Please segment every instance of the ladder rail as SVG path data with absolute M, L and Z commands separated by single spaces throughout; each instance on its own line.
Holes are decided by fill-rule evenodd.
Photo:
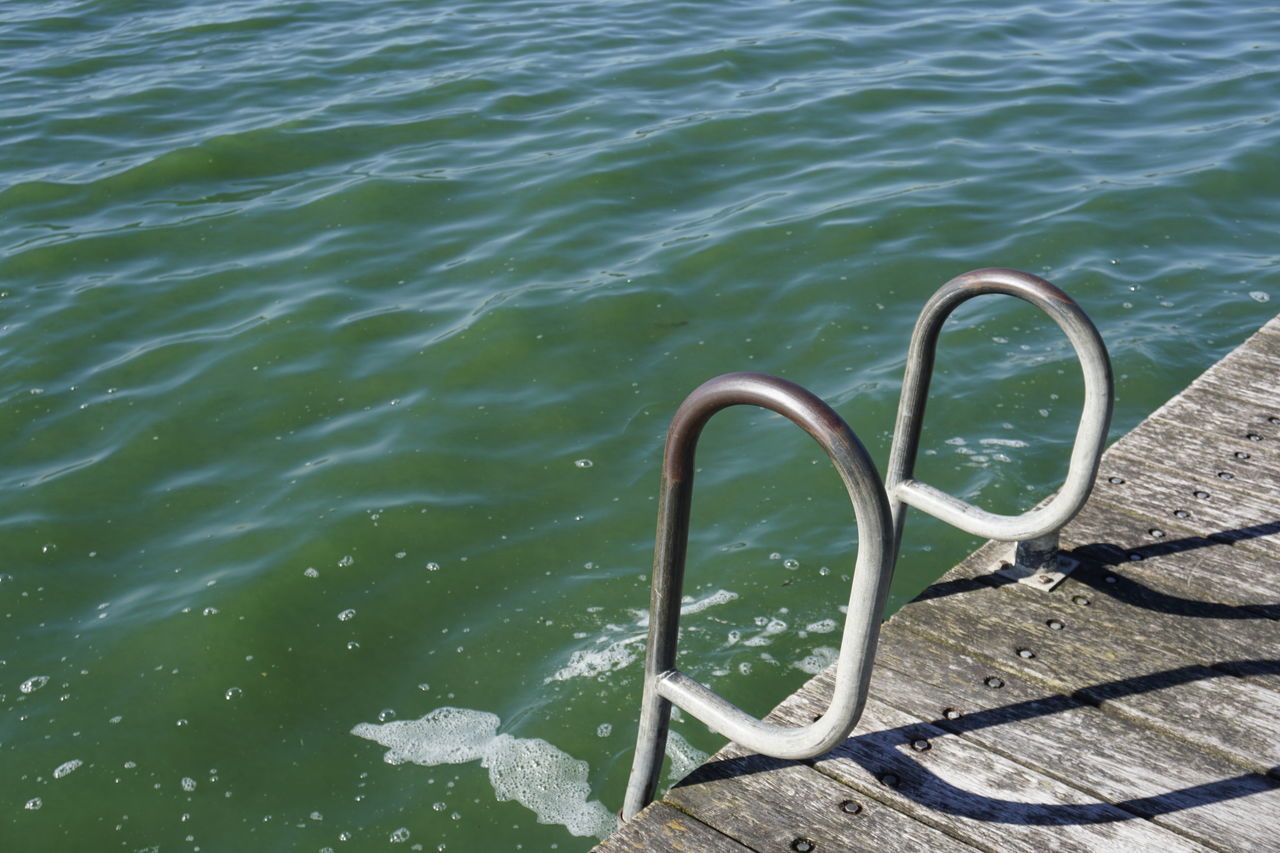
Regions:
M 673 703 L 740 745 L 779 759 L 815 758 L 838 745 L 855 727 L 865 702 L 880 624 L 902 538 L 906 506 L 912 506 L 969 533 L 994 540 L 1017 542 L 1016 560 L 1020 567 L 1043 573 L 1037 580 L 1055 582 L 1050 572 L 1058 563 L 1058 530 L 1081 510 L 1092 488 L 1111 421 L 1114 393 L 1112 370 L 1105 345 L 1089 317 L 1066 293 L 1040 277 L 1012 269 L 986 268 L 959 275 L 937 291 L 922 309 L 911 336 L 886 477 L 883 481 L 860 441 L 842 418 L 816 395 L 789 381 L 759 373 L 730 373 L 708 381 L 689 394 L 672 419 L 665 446 L 652 580 L 649 629 L 637 745 L 621 817 L 628 821 L 653 799 L 663 761 Z M 793 420 L 824 448 L 845 485 L 854 510 L 859 542 L 844 629 L 837 659 L 834 695 L 825 714 L 805 727 L 778 727 L 753 717 L 675 667 L 697 441 L 704 426 L 717 411 L 740 404 L 764 407 Z M 1018 515 L 994 514 L 913 477 L 939 335 L 946 320 L 961 303 L 983 294 L 1001 294 L 1023 299 L 1046 313 L 1067 336 L 1080 363 L 1084 380 L 1084 401 L 1065 481 L 1056 494 L 1039 506 Z
M 907 504 L 969 533 L 998 541 L 1016 541 L 1028 546 L 1023 551 L 1056 556 L 1056 532 L 1080 511 L 1091 491 L 1110 425 L 1114 394 L 1112 371 L 1105 344 L 1090 319 L 1073 299 L 1051 283 L 1032 274 L 1004 268 L 988 268 L 968 272 L 950 280 L 933 295 L 921 311 L 911 337 L 885 482 L 894 522 L 895 540 L 900 546 Z M 1065 481 L 1055 496 L 1044 505 L 1018 515 L 1002 515 L 989 512 L 914 478 L 914 469 L 938 340 L 944 321 L 961 303 L 983 294 L 1003 294 L 1023 299 L 1046 313 L 1066 335 L 1074 349 L 1083 373 L 1085 394 L 1081 415 Z
M 674 415 L 666 441 L 652 581 L 649 633 L 637 746 L 622 815 L 627 821 L 653 798 L 661 769 L 673 703 L 725 736 L 752 749 L 781 758 L 807 758 L 825 753 L 842 741 L 855 726 L 865 700 L 880 623 L 891 580 L 894 553 L 891 518 L 881 477 L 865 448 L 842 418 L 817 396 L 792 382 L 762 374 L 732 373 L 709 380 L 689 395 Z M 839 654 L 835 692 L 826 714 L 802 728 L 778 726 L 759 721 L 676 668 L 675 664 L 697 442 L 705 423 L 719 410 L 741 404 L 760 406 L 785 416 L 805 430 L 826 450 L 850 497 L 858 530 L 858 552 Z

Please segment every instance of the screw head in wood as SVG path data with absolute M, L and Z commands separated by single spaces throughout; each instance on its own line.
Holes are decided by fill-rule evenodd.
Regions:
M 857 814 L 861 812 L 862 808 L 861 804 L 851 800 L 846 800 L 840 803 L 840 808 L 844 813 L 851 814 Z
M 791 844 L 791 849 L 800 853 L 810 853 L 816 849 L 816 845 L 811 840 L 803 838 L 796 838 Z
M 1004 682 L 1001 678 L 994 676 L 990 676 L 984 680 L 984 684 L 988 687 L 994 689 L 998 689 L 1004 686 Z

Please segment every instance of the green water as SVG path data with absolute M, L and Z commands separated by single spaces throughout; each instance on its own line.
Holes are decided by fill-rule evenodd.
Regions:
M 0 29 L 0 850 L 587 850 L 622 800 L 633 737 L 661 443 L 668 419 L 687 391 L 720 372 L 749 369 L 783 375 L 812 389 L 840 410 L 883 466 L 908 332 L 922 301 L 949 277 L 981 265 L 1026 268 L 1066 288 L 1094 318 L 1111 350 L 1119 390 L 1113 433 L 1122 433 L 1274 314 L 1279 294 L 1280 8 L 1209 2 L 900 3 L 352 2 L 8 2 Z M 818 447 L 776 416 L 734 409 L 713 420 L 700 452 L 682 668 L 760 714 L 831 654 L 856 546 L 847 504 Z M 1064 338 L 1028 306 L 988 297 L 968 304 L 949 324 L 922 447 L 923 477 L 998 512 L 1027 507 L 1056 486 L 1074 430 L 1081 382 Z M 974 546 L 973 539 L 912 515 L 890 606 L 897 607 Z M 720 743 L 698 723 L 676 725 L 687 758 Z

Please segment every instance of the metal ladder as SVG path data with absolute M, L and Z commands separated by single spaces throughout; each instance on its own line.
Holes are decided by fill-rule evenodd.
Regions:
M 1016 543 L 1015 571 L 1048 589 L 1063 576 L 1057 569 L 1058 531 L 1081 509 L 1092 487 L 1111 418 L 1114 385 L 1107 350 L 1092 322 L 1068 295 L 1042 278 L 1015 270 L 992 268 L 965 273 L 944 284 L 923 307 L 911 338 L 886 479 L 883 483 L 863 445 L 842 418 L 816 395 L 787 380 L 756 373 L 731 373 L 712 379 L 694 390 L 679 407 L 670 425 L 665 446 L 651 592 L 650 621 L 636 750 L 621 816 L 625 822 L 653 799 L 662 767 L 672 703 L 746 748 L 781 760 L 818 757 L 842 742 L 855 727 L 865 702 L 883 610 L 901 540 L 906 506 L 912 506 L 973 535 Z M 836 669 L 834 693 L 826 713 L 800 728 L 771 725 L 751 716 L 675 667 L 694 471 L 694 454 L 702 428 L 715 413 L 732 405 L 755 405 L 782 414 L 810 434 L 827 452 L 850 497 L 859 536 L 858 551 Z M 1085 397 L 1066 479 L 1056 494 L 1042 505 L 1016 516 L 997 515 L 981 509 L 914 478 L 913 473 L 939 334 L 947 317 L 963 302 L 986 293 L 1019 297 L 1046 312 L 1070 340 L 1084 373 Z

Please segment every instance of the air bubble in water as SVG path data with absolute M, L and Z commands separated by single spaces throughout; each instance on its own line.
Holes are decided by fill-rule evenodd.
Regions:
M 582 469 L 591 468 L 594 464 L 591 459 L 586 458 L 582 458 L 575 461 L 575 466 Z
M 390 834 L 389 839 L 390 843 L 402 843 L 406 841 L 410 838 L 410 832 L 406 827 L 401 827 Z
M 242 688 L 234 686 L 227 689 L 225 693 L 225 700 L 231 701 L 240 698 L 243 693 Z
M 19 688 L 22 693 L 26 694 L 30 694 L 46 685 L 49 680 L 49 676 L 39 675 L 30 678 L 23 682 Z
M 1249 295 L 1254 301 L 1261 303 L 1265 303 L 1269 301 L 1269 295 L 1262 291 L 1251 291 Z
M 434 562 L 428 562 L 425 567 L 429 571 L 439 571 L 441 567 L 438 563 Z
M 598 736 L 602 738 L 607 737 L 612 733 L 612 725 L 606 722 L 599 725 L 596 732 Z
M 347 650 L 356 650 L 360 648 L 359 642 L 354 641 L 350 641 L 346 644 Z
M 792 558 L 784 559 L 783 566 L 790 570 L 795 570 L 799 568 L 800 564 L 798 560 Z
M 337 565 L 341 567 L 348 567 L 353 565 L 354 561 L 353 557 L 349 555 L 346 555 L 339 559 Z
M 203 609 L 203 615 L 209 616 L 218 614 L 219 610 L 215 607 L 210 606 Z
M 313 567 L 308 567 L 303 573 L 305 577 L 311 578 L 315 578 L 319 576 L 319 572 Z
M 44 805 L 40 797 L 36 797 L 29 800 L 25 803 L 24 808 L 28 810 L 38 810 Z
M 190 777 L 183 777 L 181 781 L 181 786 L 184 791 L 189 792 L 193 792 L 197 786 L 197 781 Z
M 380 711 L 377 716 L 379 722 L 388 722 L 396 718 L 396 712 L 390 708 L 385 708 Z
M 349 621 L 356 616 L 356 612 L 354 609 L 349 608 L 344 610 L 338 614 L 338 619 L 344 622 Z

